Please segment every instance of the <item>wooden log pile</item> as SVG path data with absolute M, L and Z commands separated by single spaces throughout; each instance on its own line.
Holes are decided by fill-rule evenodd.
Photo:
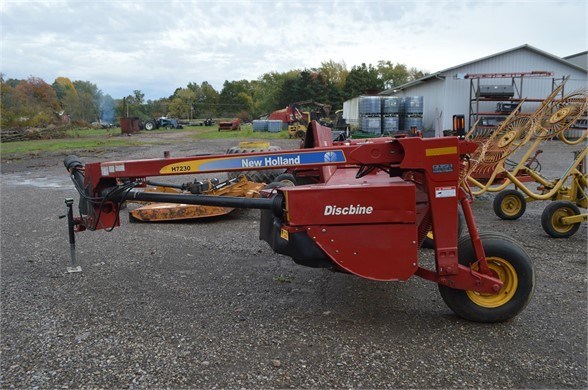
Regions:
M 23 141 L 45 139 L 60 138 L 64 136 L 64 131 L 53 126 L 45 128 L 31 128 L 21 129 L 17 128 L 2 130 L 0 132 L 0 142 L 10 142 Z

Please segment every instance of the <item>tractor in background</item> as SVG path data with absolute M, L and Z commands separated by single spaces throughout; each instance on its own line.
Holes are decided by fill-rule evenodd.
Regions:
M 160 118 L 146 120 L 143 124 L 142 128 L 149 131 L 161 128 L 172 129 L 181 129 L 184 127 L 176 120 L 178 119 L 163 117 L 158 117 Z

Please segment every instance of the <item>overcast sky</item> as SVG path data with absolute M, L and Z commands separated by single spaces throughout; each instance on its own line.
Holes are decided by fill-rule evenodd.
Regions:
M 397 62 L 429 72 L 434 72 L 526 44 L 558 56 L 566 56 L 588 50 L 587 31 L 588 8 L 586 0 L 554 1 L 346 1 L 187 1 L 112 0 L 74 1 L 30 1 L 0 0 L 1 49 L 0 70 L 6 78 L 40 77 L 50 84 L 58 76 L 93 82 L 106 94 L 118 99 L 140 89 L 149 100 L 170 96 L 176 88 L 208 80 L 219 92 L 225 80 L 254 80 L 266 72 L 319 67 L 322 61 L 344 62 L 348 68 L 363 63 L 376 65 L 379 60 Z

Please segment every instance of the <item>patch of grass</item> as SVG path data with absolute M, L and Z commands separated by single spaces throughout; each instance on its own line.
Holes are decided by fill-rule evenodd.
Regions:
M 288 138 L 287 130 L 279 133 L 259 132 L 254 132 L 251 124 L 241 125 L 241 131 L 218 131 L 218 126 L 186 126 L 181 129 L 159 129 L 151 131 L 141 131 L 141 134 L 148 137 L 141 137 L 141 142 L 133 137 L 122 137 L 120 128 L 107 129 L 87 128 L 73 128 L 65 131 L 66 138 L 9 142 L 0 144 L 0 152 L 3 158 L 12 158 L 28 154 L 36 154 L 44 152 L 51 152 L 55 153 L 64 152 L 70 153 L 79 150 L 90 150 L 113 147 L 124 147 L 148 145 L 150 143 L 148 135 L 151 134 L 155 135 L 170 132 L 183 134 L 182 140 L 191 139 L 232 139 L 241 140 L 264 139 L 283 139 Z M 173 144 L 181 141 L 172 138 L 168 142 L 159 140 L 157 144 L 168 143 Z
M 119 128 L 106 129 L 88 128 L 72 128 L 74 129 L 69 129 L 65 131 L 66 137 L 77 138 L 87 138 L 98 137 L 121 136 L 121 129 Z
M 277 282 L 284 283 L 291 283 L 292 281 L 293 280 L 289 277 L 282 274 L 279 275 L 274 278 Z
M 190 137 L 196 139 L 285 139 L 289 138 L 286 130 L 278 133 L 262 132 L 254 132 L 251 124 L 246 125 L 242 125 L 240 131 L 218 131 L 218 126 L 200 126 L 188 127 L 190 133 Z
M 143 144 L 130 138 L 115 138 L 105 137 L 103 138 L 74 138 L 62 139 L 42 140 L 20 141 L 16 142 L 2 143 L 0 147 L 0 151 L 3 157 L 21 154 L 45 152 L 58 152 L 67 151 L 68 153 L 77 150 L 83 150 L 110 147 L 127 146 L 140 146 Z

